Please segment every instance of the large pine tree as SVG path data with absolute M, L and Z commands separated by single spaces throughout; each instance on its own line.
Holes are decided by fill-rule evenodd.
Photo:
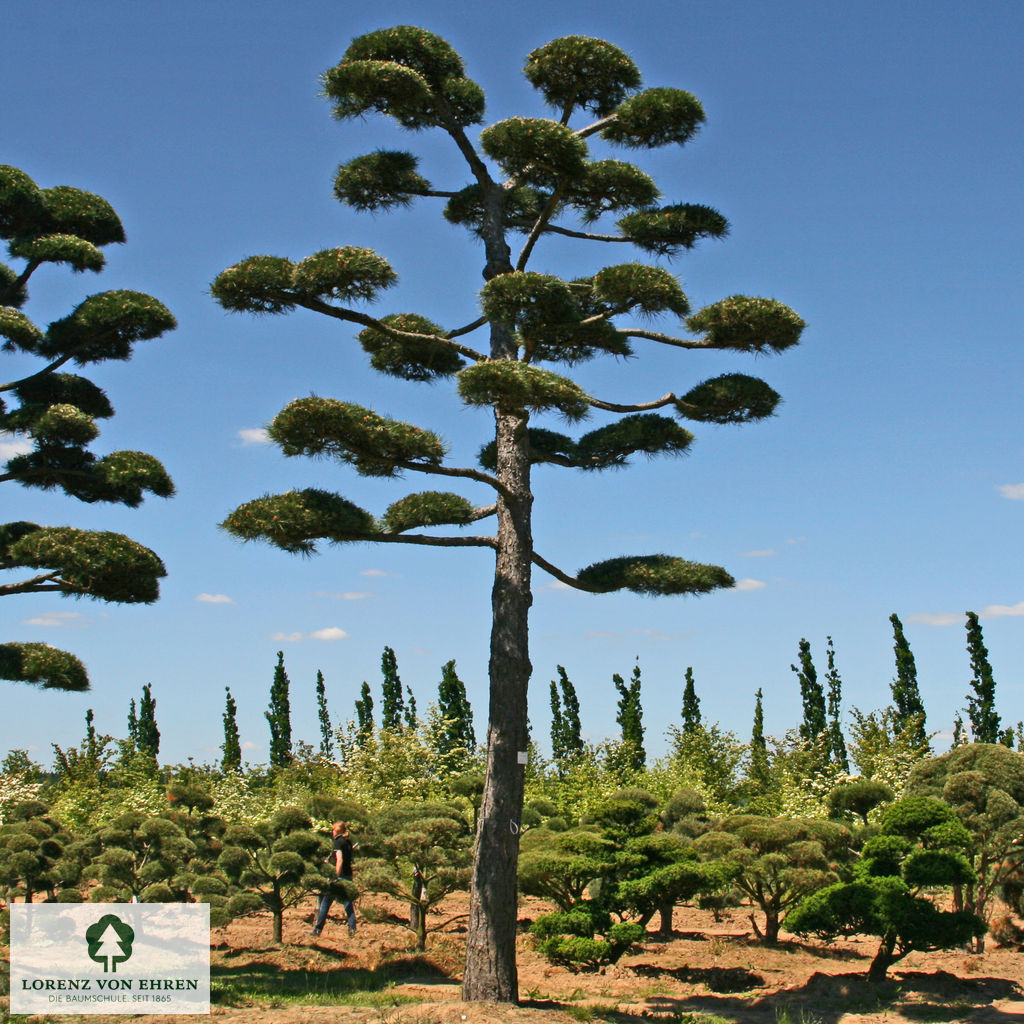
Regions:
M 297 262 L 278 256 L 253 256 L 224 271 L 211 286 L 214 297 L 228 310 L 277 315 L 300 308 L 360 326 L 359 343 L 379 372 L 419 383 L 454 377 L 461 402 L 492 411 L 495 430 L 476 467 L 450 465 L 438 435 L 347 401 L 315 396 L 294 401 L 273 419 L 268 433 L 287 455 L 329 456 L 365 475 L 391 478 L 407 472 L 483 488 L 489 496 L 478 504 L 460 493 L 425 491 L 396 500 L 379 519 L 332 492 L 308 489 L 252 500 L 229 515 L 225 527 L 242 539 L 263 539 L 291 552 L 312 552 L 318 540 L 477 547 L 494 552 L 487 771 L 477 839 L 464 988 L 466 999 L 514 1001 L 518 834 L 524 783 L 523 759 L 528 748 L 529 614 L 534 564 L 570 587 L 594 593 L 698 594 L 734 584 L 726 570 L 663 554 L 612 558 L 571 575 L 534 548 L 532 470 L 535 464 L 590 472 L 624 466 L 633 455 L 681 455 L 694 439 L 671 415 L 696 422 L 743 423 L 771 416 L 779 396 L 760 379 L 732 372 L 650 400 L 606 399 L 589 393 L 570 377 L 540 364 L 568 367 L 592 358 L 629 356 L 635 344 L 756 354 L 778 353 L 796 344 L 805 324 L 778 301 L 735 294 L 693 312 L 675 277 L 662 266 L 626 261 L 571 280 L 531 268 L 545 237 L 625 244 L 653 257 L 671 257 L 728 232 L 725 217 L 704 204 L 661 203 L 658 187 L 638 166 L 602 155 L 606 146 L 645 150 L 689 141 L 705 119 L 699 101 L 679 88 L 641 89 L 640 71 L 624 51 L 600 40 L 576 36 L 557 39 L 529 54 L 524 72 L 554 117 L 512 117 L 490 124 L 475 140 L 467 130 L 484 120 L 484 91 L 466 75 L 462 59 L 445 40 L 419 28 L 401 26 L 359 36 L 323 80 L 339 121 L 383 113 L 408 130 L 435 129 L 448 137 L 468 179 L 440 189 L 429 183 L 411 152 L 379 149 L 339 167 L 334 195 L 359 211 L 398 210 L 421 196 L 441 199 L 447 222 L 465 227 L 481 250 L 483 289 L 459 325 L 443 327 L 415 312 L 372 315 L 354 304 L 375 299 L 397 279 L 389 263 L 371 250 L 350 245 L 324 250 Z M 605 423 L 576 438 L 530 422 L 553 414 L 574 423 L 596 411 Z M 422 527 L 466 526 L 489 518 L 497 525 L 492 535 L 421 533 Z M 648 318 L 663 315 L 681 320 L 688 334 L 654 329 Z M 439 281 L 448 295 L 475 293 L 477 281 Z M 517 255 L 509 247 L 515 235 L 523 238 Z
M 135 343 L 156 338 L 177 326 L 171 313 L 155 297 L 121 289 L 89 295 L 68 314 L 40 329 L 22 309 L 28 304 L 28 282 L 41 267 L 62 265 L 76 272 L 100 272 L 106 263 L 101 248 L 126 241 L 122 223 L 106 199 L 67 185 L 42 189 L 18 168 L 0 164 L 0 234 L 16 267 L 0 262 L 0 351 L 38 359 L 41 365 L 15 380 L 0 380 L 0 430 L 25 442 L 26 450 L 0 465 L 0 482 L 47 490 L 59 489 L 84 503 L 105 502 L 137 507 L 148 493 L 168 498 L 175 488 L 162 465 L 152 456 L 138 451 L 115 451 L 98 458 L 88 447 L 100 433 L 97 422 L 115 413 L 105 393 L 91 381 L 63 368 L 131 358 Z M 0 572 L 14 572 L 18 578 L 0 585 L 0 597 L 36 592 L 122 603 L 154 603 L 166 568 L 154 552 L 119 533 L 17 521 L 0 524 Z M 78 658 L 45 643 L 0 643 L 0 677 L 68 691 L 89 689 L 88 673 Z

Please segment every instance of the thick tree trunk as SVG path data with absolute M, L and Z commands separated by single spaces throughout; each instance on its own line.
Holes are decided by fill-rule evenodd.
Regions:
M 517 1002 L 518 988 L 515 949 L 518 898 L 517 877 L 520 820 L 522 808 L 527 746 L 527 689 L 531 672 L 528 645 L 528 613 L 532 602 L 531 585 L 532 550 L 530 472 L 526 414 L 496 411 L 497 462 L 499 479 L 509 492 L 498 499 L 498 541 L 492 601 L 493 616 L 489 670 L 490 686 L 487 767 L 476 840 L 463 994 L 464 1000 Z
M 900 957 L 895 953 L 896 935 L 894 931 L 883 936 L 880 946 L 869 968 L 868 980 L 875 985 L 884 981 L 888 970 Z

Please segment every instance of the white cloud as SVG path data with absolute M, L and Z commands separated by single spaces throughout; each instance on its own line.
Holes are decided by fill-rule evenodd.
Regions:
M 233 604 L 234 600 L 227 595 L 223 594 L 217 594 L 201 593 L 194 599 L 198 602 L 212 604 Z
M 250 741 L 243 741 L 240 745 L 242 750 L 247 751 L 261 750 L 265 749 L 263 745 Z
M 768 585 L 763 581 L 750 578 L 745 578 L 737 581 L 733 589 L 744 591 L 750 591 L 759 590 L 764 588 Z
M 26 454 L 33 450 L 33 446 L 30 442 L 15 438 L 14 435 L 4 432 L 0 432 L 0 462 L 5 462 L 12 458 L 19 455 Z
M 314 632 L 309 635 L 311 639 L 326 641 L 334 641 L 346 638 L 348 635 L 345 631 L 337 627 L 329 627 Z
M 742 557 L 757 558 L 761 558 L 772 557 L 778 553 L 773 549 L 758 549 L 756 550 L 749 550 L 740 553 Z
M 341 640 L 349 636 L 346 632 L 338 627 L 329 627 L 309 633 L 295 632 L 288 633 L 280 632 L 272 634 L 270 638 L 274 641 L 292 643 L 308 640 L 331 641 Z
M 959 613 L 920 613 L 909 616 L 909 621 L 921 624 L 939 627 L 943 627 L 956 624 L 962 621 L 963 615 Z
M 267 431 L 265 428 L 246 428 L 238 431 L 237 434 L 243 445 L 264 444 L 270 444 L 271 440 Z
M 1012 616 L 1024 616 L 1024 601 L 1012 606 L 998 604 L 987 606 L 978 613 L 980 618 L 992 618 Z
M 46 628 L 59 628 L 75 624 L 81 624 L 85 617 L 78 612 L 46 612 L 24 621 L 24 625 L 36 626 Z
M 346 592 L 340 595 L 343 600 L 361 600 L 369 598 L 373 596 L 370 592 Z
M 909 616 L 909 621 L 937 627 L 943 627 L 959 624 L 965 621 L 964 613 L 946 612 L 948 613 L 921 613 Z M 1024 616 L 1024 601 L 1013 605 L 992 604 L 981 609 L 977 614 L 980 619 L 988 619 L 1006 617 Z
M 1024 500 L 1024 483 L 1018 484 L 1010 484 L 998 485 L 997 489 L 1002 495 L 1002 496 L 1011 500 Z
M 368 577 L 386 577 L 394 575 L 383 570 L 377 569 L 369 569 L 361 571 L 360 575 Z

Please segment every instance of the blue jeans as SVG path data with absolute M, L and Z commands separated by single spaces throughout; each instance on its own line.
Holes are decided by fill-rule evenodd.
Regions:
M 328 915 L 335 898 L 330 892 L 326 891 L 320 897 L 318 913 L 314 928 L 317 933 L 321 932 L 327 920 Z M 343 905 L 347 918 L 348 927 L 350 934 L 354 934 L 356 930 L 356 921 L 354 905 L 351 901 L 345 900 Z M 344 876 L 338 876 L 345 881 L 351 881 L 351 879 Z

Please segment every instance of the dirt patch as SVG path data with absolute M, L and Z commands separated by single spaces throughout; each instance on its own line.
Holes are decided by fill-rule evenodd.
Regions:
M 210 967 L 216 999 L 210 1014 L 215 1024 L 340 1024 L 368 1021 L 383 1024 L 563 1024 L 588 1020 L 627 1023 L 642 1018 L 675 1022 L 689 1014 L 713 1014 L 738 1024 L 933 1024 L 938 1021 L 976 1024 L 1024 1024 L 1024 968 L 1018 948 L 993 948 L 978 956 L 961 952 L 913 953 L 894 967 L 885 986 L 869 985 L 865 976 L 876 942 L 856 938 L 825 946 L 789 940 L 772 949 L 755 944 L 744 911 L 727 912 L 717 923 L 710 914 L 687 908 L 677 910 L 671 937 L 651 933 L 641 951 L 600 972 L 575 972 L 551 965 L 535 951 L 532 937 L 524 933 L 518 939 L 520 1007 L 461 1002 L 460 989 L 465 933 L 465 896 L 457 896 L 443 903 L 433 920 L 449 922 L 441 932 L 429 935 L 426 952 L 415 953 L 411 933 L 397 924 L 403 908 L 386 900 L 363 900 L 358 933 L 350 938 L 343 919 L 333 915 L 320 938 L 309 935 L 314 913 L 313 900 L 286 915 L 283 947 L 272 946 L 269 916 L 240 920 L 215 935 Z M 524 922 L 551 908 L 539 900 L 524 900 L 520 915 Z M 95 1024 L 123 1022 L 129 1017 L 91 1016 Z M 165 1015 L 166 1024 L 198 1020 L 193 1016 Z M 253 1005 L 241 1005 L 237 992 L 255 993 Z M 309 993 L 308 1002 L 292 1002 L 289 996 Z M 358 991 L 361 1005 L 344 1005 Z M 71 1016 L 46 1018 L 52 1021 L 78 1021 Z

